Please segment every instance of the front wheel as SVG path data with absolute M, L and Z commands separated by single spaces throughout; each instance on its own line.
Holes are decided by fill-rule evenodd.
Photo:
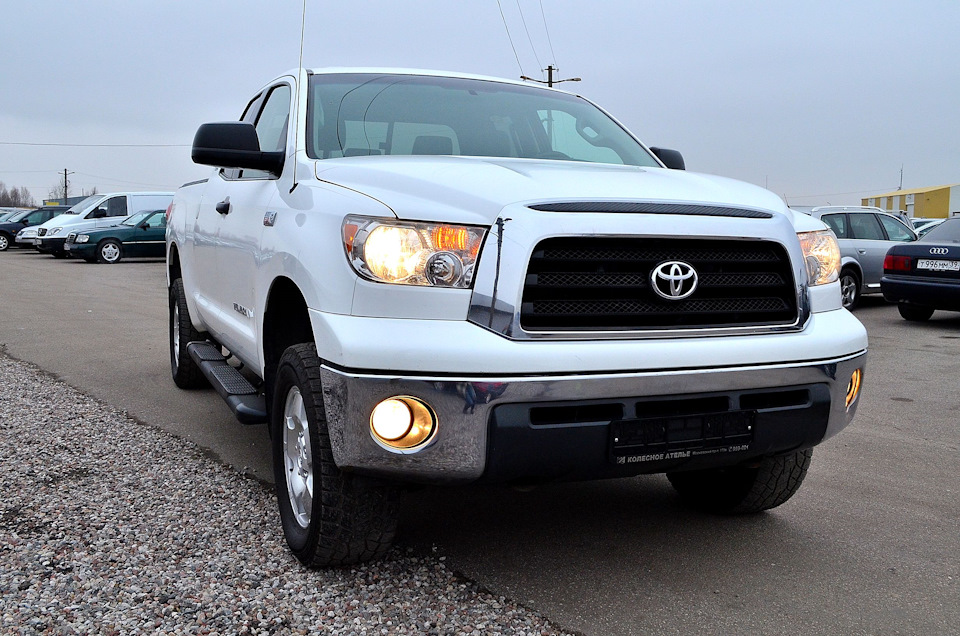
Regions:
M 11 241 L 11 237 L 3 232 L 0 232 L 0 252 L 5 251 L 10 247 Z
M 182 279 L 178 278 L 171 285 L 169 295 L 169 331 L 171 368 L 173 380 L 177 386 L 184 389 L 201 388 L 209 385 L 202 372 L 186 350 L 187 344 L 193 341 L 203 340 L 204 336 L 194 327 L 190 318 Z
M 812 458 L 812 449 L 784 455 L 764 458 L 754 465 L 684 472 L 668 473 L 667 477 L 682 499 L 692 507 L 709 512 L 724 514 L 743 514 L 754 513 L 773 508 L 785 502 L 797 492 L 805 477 Z
M 898 311 L 903 318 L 908 321 L 926 321 L 930 319 L 934 312 L 933 308 L 901 302 L 898 305 Z
M 99 263 L 112 264 L 119 262 L 122 256 L 121 249 L 121 244 L 117 241 L 113 239 L 108 239 L 101 242 L 97 247 L 97 260 Z
M 289 547 L 299 561 L 310 568 L 345 565 L 378 558 L 390 549 L 396 530 L 399 492 L 396 487 L 370 478 L 342 472 L 335 464 L 325 417 L 320 375 L 320 364 L 314 344 L 300 344 L 287 348 L 278 365 L 271 412 L 274 476 L 283 531 Z

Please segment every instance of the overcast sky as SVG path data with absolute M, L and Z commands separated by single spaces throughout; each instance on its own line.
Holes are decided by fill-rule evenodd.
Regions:
M 902 165 L 904 189 L 960 182 L 960 0 L 793 1 L 503 0 L 489 0 L 307 0 L 304 66 L 385 66 L 453 70 L 511 78 L 557 64 L 563 77 L 582 76 L 583 82 L 561 85 L 602 105 L 648 144 L 680 149 L 690 170 L 733 177 L 764 186 L 798 205 L 858 203 L 861 196 L 897 189 Z M 68 168 L 72 195 L 84 190 L 173 190 L 181 183 L 208 175 L 209 169 L 190 162 L 189 146 L 200 123 L 236 119 L 249 98 L 266 82 L 297 65 L 302 0 L 81 1 L 4 0 L 0 63 L 0 180 L 8 187 L 25 186 L 41 201 Z

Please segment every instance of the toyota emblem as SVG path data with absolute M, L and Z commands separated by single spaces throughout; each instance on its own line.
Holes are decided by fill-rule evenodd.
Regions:
M 698 284 L 698 276 L 695 269 L 689 264 L 681 261 L 667 261 L 657 266 L 651 273 L 651 283 L 654 291 L 660 296 L 668 300 L 682 300 L 694 293 Z
M 932 255 L 945 255 L 949 253 L 949 249 L 944 247 L 933 247 L 935 248 L 930 248 L 929 253 Z

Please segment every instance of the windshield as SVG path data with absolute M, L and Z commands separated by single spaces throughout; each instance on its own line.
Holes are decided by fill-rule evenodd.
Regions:
M 94 204 L 103 198 L 102 195 L 94 195 L 86 198 L 69 208 L 64 214 L 83 214 L 93 207 Z
M 956 243 L 960 242 L 960 218 L 952 218 L 946 220 L 935 227 L 921 237 L 919 241 L 927 243 Z
M 134 226 L 154 212 L 150 210 L 146 211 L 141 211 L 129 216 L 129 217 L 122 221 L 121 225 L 125 225 Z
M 453 155 L 552 159 L 658 167 L 657 161 L 626 131 L 596 107 L 583 98 L 539 88 L 473 79 L 383 74 L 322 74 L 309 77 L 307 152 L 310 157 L 320 159 L 368 155 Z
M 35 210 L 24 210 L 26 211 L 19 212 L 8 218 L 6 222 L 17 222 L 21 220 L 29 214 Z

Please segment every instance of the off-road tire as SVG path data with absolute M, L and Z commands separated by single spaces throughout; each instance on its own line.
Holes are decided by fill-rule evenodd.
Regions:
M 7 250 L 13 242 L 13 238 L 5 232 L 0 232 L 0 252 Z
M 278 364 L 271 416 L 274 474 L 282 527 L 289 547 L 299 561 L 307 567 L 316 568 L 346 565 L 379 558 L 389 550 L 395 537 L 399 505 L 399 491 L 397 487 L 371 478 L 341 471 L 334 462 L 324 411 L 319 361 L 315 345 L 311 343 L 295 345 L 286 349 Z M 302 433 L 304 425 L 310 434 L 298 436 L 298 442 L 309 440 L 307 449 L 297 449 L 297 457 L 310 457 L 301 466 L 308 475 L 310 512 L 299 521 L 294 510 L 294 492 L 287 479 L 307 481 L 292 473 L 300 467 L 287 468 L 286 460 L 291 458 L 294 449 L 284 445 L 298 428 Z M 287 402 L 291 395 L 295 405 L 301 399 L 302 410 L 293 409 L 306 416 L 306 423 L 299 421 L 299 417 L 290 417 L 292 407 Z
M 795 494 L 804 480 L 812 458 L 812 450 L 808 449 L 784 455 L 764 458 L 757 463 L 746 466 L 671 473 L 667 474 L 668 479 L 684 501 L 696 509 L 719 514 L 744 514 L 755 513 L 773 508 L 782 504 Z
M 933 308 L 910 304 L 909 303 L 899 302 L 898 305 L 898 311 L 903 318 L 908 321 L 916 321 L 920 322 L 929 320 L 935 311 Z
M 96 248 L 96 258 L 98 263 L 105 264 L 114 264 L 120 262 L 122 258 L 122 247 L 119 241 L 112 239 L 107 239 L 100 242 Z
M 204 340 L 205 336 L 194 327 L 190 318 L 182 279 L 178 278 L 171 285 L 169 293 L 169 334 L 171 369 L 173 379 L 176 385 L 183 389 L 203 388 L 209 385 L 201 370 L 187 352 L 186 347 L 189 342 Z
M 845 268 L 840 273 L 841 296 L 843 307 L 849 310 L 855 309 L 859 304 L 861 297 L 861 281 L 859 276 L 853 269 Z

